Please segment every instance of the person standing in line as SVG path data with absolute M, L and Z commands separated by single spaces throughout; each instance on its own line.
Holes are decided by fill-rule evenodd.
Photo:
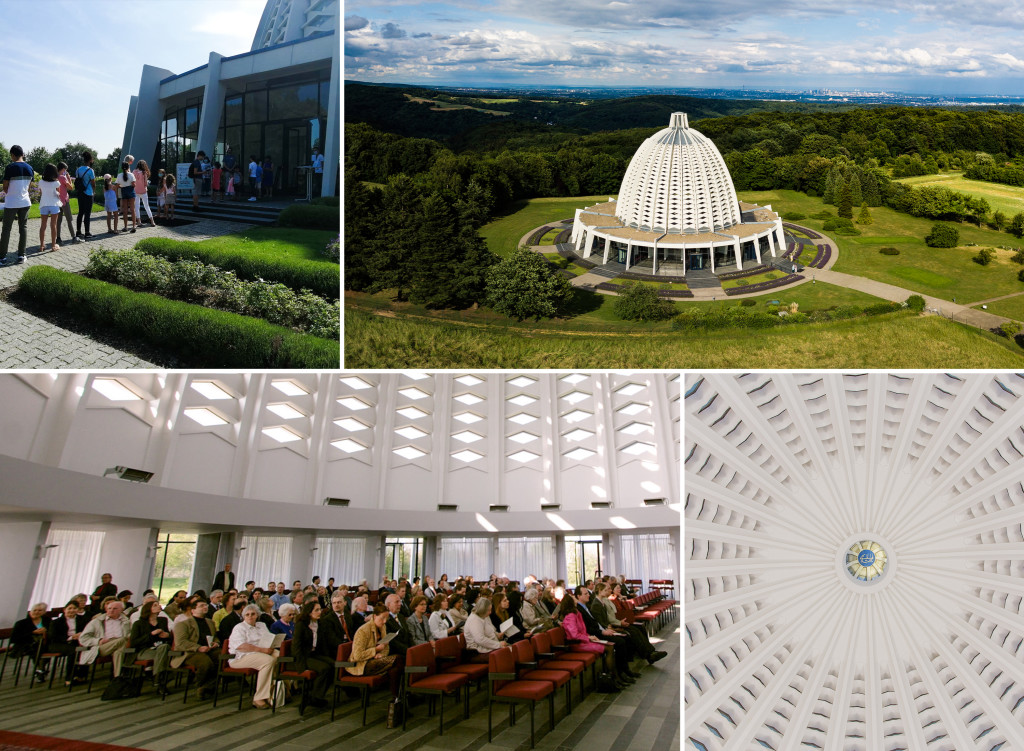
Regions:
M 211 197 L 211 180 L 212 166 L 209 157 L 204 157 L 202 164 L 202 173 L 203 197 Z
M 313 197 L 321 195 L 322 188 L 324 165 L 324 157 L 320 153 L 318 148 L 314 147 L 312 151 L 313 185 Z
M 199 211 L 199 196 L 202 184 L 203 172 L 203 161 L 206 156 L 204 151 L 199 151 L 196 155 L 189 168 L 188 175 L 193 180 L 192 192 L 193 211 Z
M 222 162 L 222 166 L 226 174 L 232 174 L 236 165 L 236 160 L 232 152 L 230 144 L 225 147 L 225 153 Z
M 260 189 L 259 176 L 259 172 L 260 168 L 255 155 L 251 155 L 249 166 L 249 179 L 251 196 L 248 200 L 251 202 L 259 200 L 257 198 Z
M 262 167 L 262 192 L 265 197 L 273 198 L 274 174 L 274 169 L 271 157 L 267 155 L 264 160 Z
M 134 217 L 136 221 L 140 223 L 141 215 L 141 209 L 144 208 L 149 220 L 149 226 L 155 227 L 156 225 L 149 203 L 148 192 L 148 188 L 151 172 L 145 160 L 139 160 L 132 174 L 135 180 L 134 189 L 135 194 L 134 201 Z
M 5 195 L 2 230 L 0 234 L 0 265 L 11 265 L 23 263 L 25 258 L 27 235 L 27 221 L 31 203 L 29 188 L 34 176 L 34 169 L 24 161 L 24 150 L 18 145 L 13 145 L 9 151 L 13 161 L 5 168 L 3 179 L 3 188 Z M 19 241 L 16 259 L 7 260 L 11 228 L 16 219 L 18 223 Z
M 130 161 L 126 160 L 122 162 L 122 171 L 115 181 L 120 194 L 120 200 L 121 208 L 124 218 L 124 232 L 129 232 L 128 224 L 130 218 L 132 222 L 131 234 L 136 231 L 136 222 L 134 213 L 135 193 L 135 176 L 129 171 L 130 165 Z
M 107 234 L 118 232 L 119 209 L 119 204 L 117 192 L 109 175 L 104 175 L 103 182 L 104 207 L 106 212 L 107 228 L 108 226 Z M 111 229 L 111 221 L 113 221 L 113 226 Z
M 40 253 L 44 252 L 47 224 L 50 228 L 51 240 L 51 251 L 60 250 L 60 245 L 56 242 L 57 232 L 57 223 L 61 204 L 59 196 L 60 184 L 58 180 L 58 171 L 55 165 L 48 163 L 45 167 L 39 186 L 41 191 L 39 204 L 41 221 L 40 230 Z
M 93 156 L 89 151 L 82 152 L 83 164 L 76 171 L 75 187 L 78 204 L 78 212 L 76 222 L 76 239 L 88 239 L 92 237 L 90 233 L 90 223 L 93 203 L 96 178 L 95 173 L 92 168 Z M 85 230 L 82 234 L 83 218 Z
M 211 184 L 212 202 L 217 204 L 219 195 L 221 196 L 220 200 L 223 201 L 222 194 L 222 179 L 223 173 L 220 161 L 214 161 L 211 173 Z
M 174 220 L 176 197 L 176 193 L 175 178 L 173 174 L 167 174 L 164 179 L 165 188 L 164 195 L 164 203 L 167 214 L 166 218 L 170 221 Z
M 165 193 L 166 189 L 165 180 L 165 172 L 162 168 L 158 173 L 157 178 L 157 201 L 158 207 L 157 218 L 166 219 Z
M 70 195 L 69 191 L 73 186 L 73 181 L 68 171 L 68 165 L 62 161 L 57 164 L 59 186 L 60 214 L 58 214 L 56 243 L 59 247 L 61 240 L 61 228 L 65 219 L 68 226 L 71 242 L 77 243 L 72 211 L 70 205 Z

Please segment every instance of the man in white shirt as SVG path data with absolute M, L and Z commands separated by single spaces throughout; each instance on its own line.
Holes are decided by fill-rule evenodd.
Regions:
M 319 153 L 319 149 L 314 147 L 312 151 L 313 185 L 313 196 L 320 196 L 322 190 L 322 186 L 324 167 L 324 159 L 323 155 Z

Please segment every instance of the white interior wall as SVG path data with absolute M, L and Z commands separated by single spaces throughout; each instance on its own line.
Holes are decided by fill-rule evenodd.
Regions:
M 45 542 L 50 525 L 45 522 L 14 522 L 0 524 L 0 564 L 3 568 L 5 580 L 11 585 L 8 591 L 8 596 L 0 599 L 0 626 L 7 627 L 25 616 L 28 607 L 39 564 L 39 546 Z
M 149 587 L 152 578 L 153 560 L 152 546 L 155 545 L 157 530 L 150 527 L 124 528 L 108 528 L 105 534 L 101 551 L 99 565 L 100 573 L 111 573 L 113 582 L 119 590 L 129 589 L 137 596 L 132 601 L 141 602 L 141 593 Z M 96 586 L 100 583 L 97 579 Z
M 179 478 L 178 484 L 181 489 L 214 494 L 230 494 L 236 447 L 218 436 L 206 433 L 184 434 L 179 437 L 176 444 L 173 458 L 168 467 L 169 473 Z M 178 472 L 179 467 L 194 467 L 201 464 L 205 467 L 203 472 Z

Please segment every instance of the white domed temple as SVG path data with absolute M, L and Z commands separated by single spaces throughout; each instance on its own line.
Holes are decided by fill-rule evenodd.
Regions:
M 638 149 L 626 170 L 617 199 L 576 210 L 571 239 L 580 257 L 605 264 L 622 264 L 635 272 L 668 275 L 685 275 L 687 270 L 708 270 L 713 273 L 738 270 L 761 263 L 765 254 L 775 257 L 785 244 L 781 218 L 770 208 L 739 202 L 726 164 L 712 141 L 688 125 L 686 113 L 672 113 L 669 126 L 647 139 Z

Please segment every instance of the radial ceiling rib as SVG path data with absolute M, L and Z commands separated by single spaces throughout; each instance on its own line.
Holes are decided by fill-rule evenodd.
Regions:
M 809 751 L 1008 751 L 1024 747 L 1024 419 L 1024 378 L 994 374 L 873 373 L 706 375 L 689 392 L 685 430 L 691 453 L 686 465 L 687 639 L 686 729 L 693 748 L 711 751 Z M 875 553 L 851 568 L 846 565 L 864 551 Z

